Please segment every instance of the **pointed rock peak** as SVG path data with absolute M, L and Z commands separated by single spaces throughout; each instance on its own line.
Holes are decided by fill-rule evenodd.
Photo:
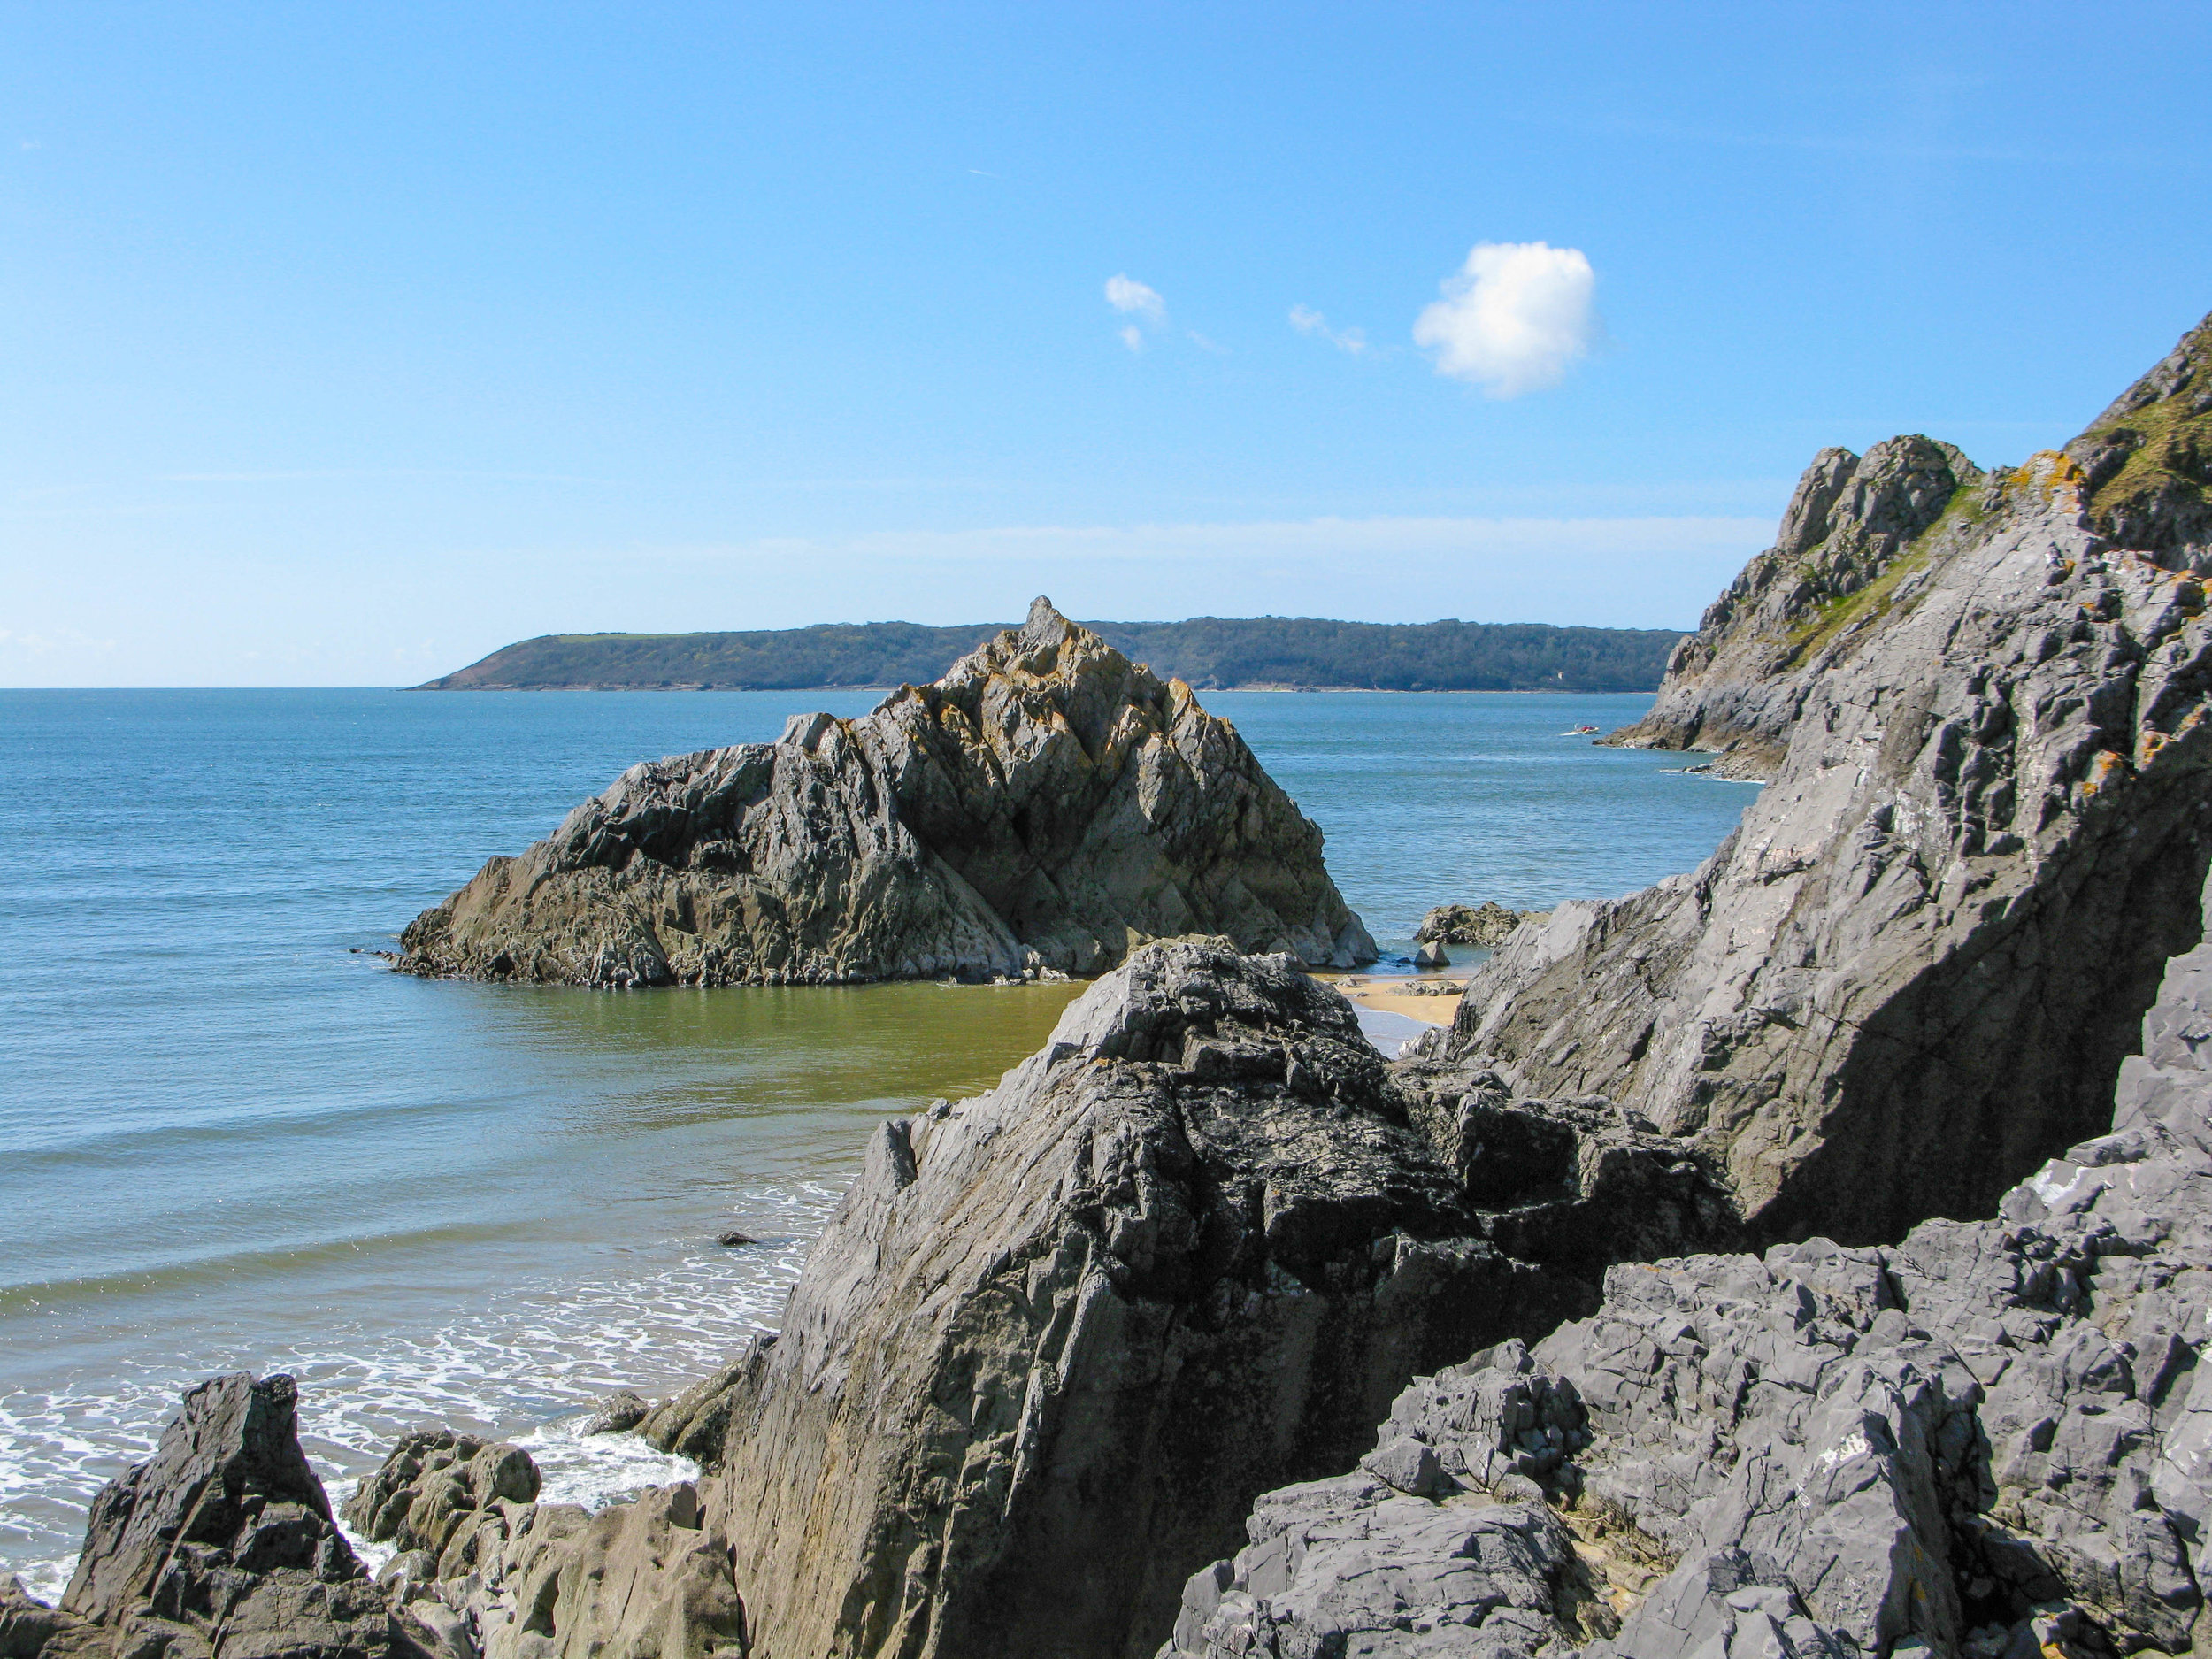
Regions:
M 1056 643 L 1067 638 L 1075 626 L 1057 610 L 1048 596 L 1039 595 L 1033 602 L 1022 633 L 1025 642 L 1033 644 Z

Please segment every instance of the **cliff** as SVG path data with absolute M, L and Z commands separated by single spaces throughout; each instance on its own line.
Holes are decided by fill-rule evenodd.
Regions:
M 1202 941 L 1148 946 L 1071 1005 L 1047 1045 L 987 1095 L 882 1130 L 795 1286 L 780 1333 L 715 1382 L 726 1418 L 711 1513 L 730 1538 L 757 1654 L 962 1659 L 1141 1655 L 1158 1644 L 1184 1577 L 1231 1536 L 1253 1495 L 1273 1483 L 1329 1471 L 1355 1454 L 1399 1386 L 1425 1363 L 1594 1308 L 1604 1266 L 1622 1256 L 1732 1238 L 1726 1208 L 1695 1160 L 1598 1102 L 1512 1109 L 1462 1074 L 1384 1065 L 1341 997 L 1282 957 L 1246 957 Z
M 2116 1653 L 2204 1653 L 2207 1519 L 2212 1517 L 2212 1370 L 2200 1362 L 2212 1306 L 2212 948 L 2175 958 L 2116 1091 L 2109 1127 L 2005 1194 L 1992 1220 L 1925 1223 L 1889 1248 L 1848 1248 L 1824 1240 L 1613 1269 L 1601 1310 L 1529 1348 L 1515 1341 L 1410 1385 L 1353 1471 L 1266 1494 L 1248 1518 L 1247 1548 L 1193 1576 L 1163 1659 L 1356 1653 L 1476 1659 L 1687 1659 L 1754 1653 L 1805 1659 L 2082 1659 Z
M 2162 505 L 2106 510 L 2080 463 L 2056 453 L 1978 480 L 1951 450 L 1906 439 L 1857 463 L 1836 451 L 1802 485 L 1784 538 L 1793 547 L 1824 528 L 1829 585 L 1860 583 L 1812 613 L 1814 630 L 1750 679 L 1765 599 L 1734 608 L 1693 646 L 1659 707 L 1701 733 L 1732 732 L 1773 776 L 1724 846 L 1700 870 L 1617 902 L 1568 904 L 1514 934 L 1471 980 L 1445 1047 L 1532 1094 L 1604 1094 L 1724 1167 L 1755 1237 L 1890 1240 L 1925 1217 L 1985 1215 L 2011 1182 L 2106 1121 L 2114 1077 L 2168 956 L 2197 942 L 2212 826 L 2207 816 L 2212 626 L 2181 535 L 2194 508 L 2170 473 L 2127 499 Z M 2138 421 L 2198 398 L 2201 329 L 2152 379 L 2172 391 L 2134 407 Z M 1747 595 L 1783 593 L 1772 553 L 1737 584 Z M 1799 615 L 1821 589 L 1810 576 L 1774 602 L 1776 616 Z
M 493 858 L 466 887 L 408 926 L 398 966 L 418 974 L 597 985 L 787 983 L 1104 970 L 1143 940 L 1194 932 L 1226 935 L 1246 949 L 1287 950 L 1310 963 L 1371 961 L 1376 947 L 1325 873 L 1320 833 L 1265 772 L 1233 726 L 1206 713 L 1181 682 L 1164 682 L 1038 600 L 1026 626 L 989 640 L 932 687 L 903 687 L 861 720 L 795 716 L 779 742 L 716 749 L 636 766 L 518 858 Z

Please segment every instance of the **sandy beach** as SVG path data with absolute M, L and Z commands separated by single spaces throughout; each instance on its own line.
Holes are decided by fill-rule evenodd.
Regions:
M 1455 1013 L 1466 981 L 1463 976 L 1439 974 L 1433 976 L 1379 978 L 1358 975 L 1332 978 L 1332 982 L 1350 1000 L 1366 1008 L 1402 1016 L 1431 1025 L 1448 1025 Z M 1409 989 L 1416 985 L 1448 985 L 1455 988 L 1453 995 L 1418 995 Z

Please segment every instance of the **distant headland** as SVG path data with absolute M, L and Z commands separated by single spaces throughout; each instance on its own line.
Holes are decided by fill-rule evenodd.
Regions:
M 1094 622 L 1085 625 L 1128 657 L 1196 688 L 1647 692 L 1656 690 L 1681 631 L 1440 621 L 1406 626 L 1275 617 L 1237 618 L 1202 617 L 1178 622 Z M 944 675 L 952 663 L 1009 626 L 1002 622 L 936 627 L 902 622 L 820 625 L 795 629 L 667 634 L 613 633 L 546 635 L 511 644 L 453 673 L 426 682 L 422 689 L 793 690 L 927 684 Z

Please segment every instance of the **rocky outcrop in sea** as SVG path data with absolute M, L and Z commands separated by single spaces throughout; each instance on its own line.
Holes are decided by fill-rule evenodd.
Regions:
M 1476 906 L 1451 902 L 1430 910 L 1417 928 L 1414 938 L 1423 943 L 1455 943 L 1491 949 L 1502 941 L 1525 921 L 1546 919 L 1550 912 L 1514 910 L 1486 899 Z
M 1513 935 L 1471 979 L 1444 1050 L 1496 1071 L 1517 1094 L 1603 1094 L 1715 1161 L 1757 1238 L 1893 1241 L 1922 1218 L 1989 1215 L 2005 1190 L 2055 1153 L 2108 1123 L 2112 1084 L 2167 957 L 2197 941 L 2212 840 L 2212 629 L 2201 582 L 2147 516 L 2106 518 L 2084 466 L 2058 452 L 1983 477 L 1949 450 L 1912 439 L 1816 464 L 1785 523 L 1785 548 L 1810 547 L 1779 611 L 1742 604 L 1671 675 L 1654 718 L 1705 699 L 1699 719 L 1751 733 L 1771 781 L 1703 867 L 1617 902 L 1570 903 Z M 2168 457 L 2201 391 L 2202 331 L 2123 403 L 2147 428 L 2163 420 Z M 1784 593 L 1777 553 L 1746 572 L 1745 592 Z M 1755 674 L 1755 649 L 1786 658 Z
M 407 926 L 397 966 L 419 975 L 625 987 L 671 984 L 817 983 L 956 975 L 971 979 L 1104 971 L 1147 939 L 1197 933 L 1227 936 L 1246 950 L 1286 950 L 1306 963 L 1352 965 L 1375 958 L 1375 944 L 1326 874 L 1320 832 L 1269 777 L 1232 726 L 1207 713 L 1180 681 L 1164 682 L 1038 599 L 1025 626 L 997 634 L 929 687 L 903 687 L 863 719 L 795 716 L 780 741 L 710 750 L 637 765 L 518 857 L 494 857 L 469 884 Z

